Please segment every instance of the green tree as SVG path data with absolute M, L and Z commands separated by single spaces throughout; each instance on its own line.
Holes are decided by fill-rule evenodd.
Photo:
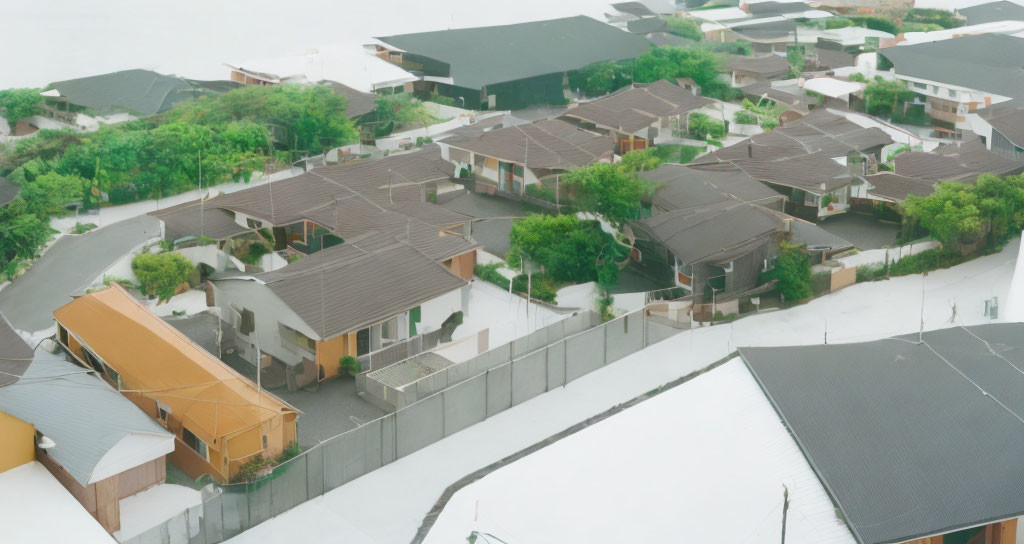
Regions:
M 1001 241 L 1011 235 L 1019 233 L 1024 225 L 1024 176 L 1009 176 L 1001 178 L 991 174 L 984 174 L 978 177 L 974 190 L 978 197 L 977 206 L 990 225 L 990 231 L 993 242 Z
M 869 29 L 877 30 L 895 35 L 900 33 L 899 27 L 895 21 L 881 17 L 869 16 L 860 16 L 858 17 L 849 17 L 853 22 L 859 26 L 865 27 Z
M 915 93 L 906 88 L 902 82 L 894 80 L 890 81 L 876 76 L 875 81 L 867 85 L 864 91 L 864 95 L 866 103 L 866 113 L 886 117 L 891 117 L 896 114 L 903 104 L 914 97 Z
M 635 74 L 635 81 L 643 83 L 667 79 L 671 81 L 681 77 L 689 77 L 702 87 L 702 95 L 716 97 L 728 91 L 728 85 L 718 80 L 718 69 L 720 61 L 711 51 L 701 48 L 662 47 L 650 50 L 636 59 Z
M 52 215 L 62 213 L 68 203 L 81 199 L 86 186 L 85 180 L 77 176 L 71 175 L 62 175 L 55 172 L 50 172 L 40 176 L 33 181 L 24 183 L 21 188 L 19 195 L 26 203 L 27 212 L 45 221 Z
M 17 258 L 32 258 L 50 237 L 52 230 L 47 223 L 28 211 L 25 202 L 19 197 L 4 207 L 0 208 L 0 267 L 6 267 L 8 263 Z
M 961 183 L 951 182 L 939 183 L 934 193 L 926 197 L 919 197 L 915 195 L 909 195 L 903 205 L 903 209 L 907 218 L 916 222 L 928 230 L 934 238 L 945 244 L 956 243 L 969 243 L 984 234 L 985 223 L 982 217 L 977 193 L 973 187 Z
M 903 19 L 905 32 L 908 23 L 927 25 L 933 26 L 937 29 L 945 29 L 954 28 L 962 26 L 965 22 L 964 18 L 955 16 L 951 11 L 941 9 L 927 8 L 912 8 Z
M 620 228 L 626 221 L 637 219 L 643 195 L 651 190 L 649 184 L 618 164 L 604 163 L 596 163 L 589 166 L 569 172 L 562 177 L 564 183 L 573 189 L 577 206 L 582 210 L 598 214 L 615 227 Z
M 697 41 L 703 40 L 703 35 L 695 21 L 689 18 L 673 17 L 666 17 L 666 21 L 668 26 L 668 33 Z
M 811 286 L 811 267 L 807 255 L 801 247 L 783 242 L 781 246 L 781 251 L 775 262 L 775 267 L 768 272 L 768 278 L 777 280 L 781 292 L 786 299 L 794 302 L 811 297 L 813 293 Z
M 825 18 L 826 29 L 836 29 L 848 27 L 852 26 L 856 23 L 848 18 L 840 17 L 831 17 L 826 19 Z
M 24 88 L 19 89 L 9 89 L 0 91 L 0 113 L 8 122 L 12 130 L 18 121 L 29 118 L 42 112 L 42 104 L 45 98 L 39 94 L 40 89 Z
M 616 78 L 616 68 L 615 63 L 608 61 L 591 64 L 569 74 L 569 86 L 574 89 L 580 89 L 585 96 L 600 96 L 615 90 Z
M 701 113 L 691 113 L 688 119 L 688 130 L 691 135 L 700 139 L 704 139 L 708 137 L 716 139 L 724 138 L 726 131 L 724 123 L 713 119 L 708 115 Z
M 625 257 L 625 250 L 615 242 L 611 235 L 601 230 L 599 223 L 595 221 L 582 221 L 573 215 L 558 215 L 554 216 L 534 214 L 515 222 L 510 233 L 510 249 L 508 260 L 510 266 L 516 267 L 524 257 L 532 263 L 543 267 L 544 272 L 559 282 L 578 282 L 597 281 L 603 285 L 615 285 L 618 269 L 613 263 Z M 609 269 L 607 263 L 612 263 L 613 270 Z
M 647 149 L 631 151 L 622 156 L 621 161 L 617 164 L 622 170 L 628 173 L 648 171 L 652 170 L 658 167 L 662 161 L 658 154 L 657 148 L 647 148 Z
M 186 282 L 193 268 L 191 263 L 185 256 L 175 253 L 163 253 L 157 254 L 143 253 L 134 258 L 131 265 L 132 269 L 139 281 L 141 289 L 144 293 L 158 296 L 161 302 L 170 299 L 181 285 Z

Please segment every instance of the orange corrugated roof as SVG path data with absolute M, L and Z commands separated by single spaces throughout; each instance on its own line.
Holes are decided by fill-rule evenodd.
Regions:
M 124 389 L 139 392 L 169 406 L 175 417 L 207 443 L 219 450 L 222 441 L 217 439 L 251 427 L 280 414 L 299 412 L 270 393 L 258 391 L 253 383 L 209 353 L 157 316 L 117 284 L 109 288 L 79 297 L 54 312 L 56 319 L 120 374 Z

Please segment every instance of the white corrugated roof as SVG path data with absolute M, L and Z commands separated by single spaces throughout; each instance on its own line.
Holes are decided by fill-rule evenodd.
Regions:
M 73 542 L 77 544 L 113 544 L 117 542 L 50 473 L 43 465 L 35 460 L 0 474 L 0 509 L 6 521 L 0 524 L 0 542 L 18 543 L 25 542 Z
M 228 67 L 271 75 L 282 81 L 301 83 L 307 82 L 334 81 L 363 92 L 371 92 L 377 89 L 391 87 L 419 79 L 405 70 L 370 53 L 358 43 L 329 45 L 310 50 L 303 54 L 281 56 L 227 63 Z

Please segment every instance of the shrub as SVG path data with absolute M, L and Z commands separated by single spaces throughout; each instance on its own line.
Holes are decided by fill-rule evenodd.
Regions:
M 507 291 L 509 287 L 509 279 L 499 273 L 497 269 L 501 267 L 501 263 L 494 263 L 487 265 L 476 265 L 474 268 L 474 275 L 485 281 L 487 281 Z
M 867 83 L 867 78 L 862 74 L 858 72 L 850 74 L 849 78 L 851 81 L 863 83 Z
M 23 88 L 21 89 L 14 89 L 0 90 L 0 113 L 8 122 L 12 131 L 20 120 L 28 118 L 38 114 L 42 112 L 42 104 L 45 98 L 40 94 L 40 89 Z
M 598 299 L 599 311 L 603 323 L 615 318 L 612 310 L 613 298 L 609 296 L 604 296 Z
M 734 115 L 734 122 L 738 124 L 747 125 L 757 125 L 759 121 L 756 115 L 745 111 L 737 111 Z
M 526 186 L 525 191 L 528 196 L 549 202 L 555 203 L 556 199 L 555 191 L 553 188 L 545 187 L 539 183 L 537 184 L 531 184 Z
M 778 280 L 778 285 L 783 296 L 793 302 L 808 298 L 813 295 L 811 284 L 811 267 L 807 255 L 801 247 L 784 242 L 781 246 L 782 250 L 776 261 L 775 267 L 767 273 L 768 278 Z
M 240 259 L 246 264 L 254 265 L 260 262 L 263 256 L 270 253 L 270 249 L 264 243 L 256 241 L 250 244 L 247 249 L 245 254 Z
M 302 453 L 302 449 L 296 441 L 291 441 L 282 451 L 282 453 L 275 457 L 274 462 L 278 465 L 282 464 Z
M 842 28 L 849 27 L 854 25 L 854 21 L 850 19 L 842 17 L 832 17 L 825 20 L 826 25 L 826 29 L 837 29 Z
M 158 296 L 161 302 L 170 299 L 181 285 L 186 282 L 193 268 L 191 262 L 182 255 L 174 253 L 167 253 L 153 254 L 145 253 L 135 257 L 132 262 L 131 267 L 139 281 L 141 291 L 146 294 Z
M 92 223 L 76 223 L 76 224 L 72 232 L 76 234 L 83 234 L 98 227 L 97 225 Z
M 361 371 L 361 365 L 357 358 L 351 355 L 347 355 L 339 358 L 339 372 L 348 374 L 354 376 Z
M 514 267 L 518 266 L 521 256 L 527 256 L 528 260 L 543 267 L 543 271 L 559 283 L 579 283 L 599 280 L 599 265 L 606 261 L 615 261 L 624 258 L 626 249 L 616 243 L 610 234 L 604 232 L 596 221 L 581 221 L 573 215 L 531 215 L 514 223 L 510 235 L 510 251 L 507 261 Z
M 525 294 L 529 291 L 529 297 L 549 303 L 555 303 L 558 287 L 558 283 L 549 275 L 541 273 L 539 274 L 533 274 L 531 279 L 527 274 L 517 275 L 513 280 L 512 285 L 513 291 L 519 292 Z
M 230 478 L 230 483 L 245 483 L 254 482 L 264 476 L 273 466 L 272 460 L 265 458 L 262 454 L 258 454 L 240 466 L 238 472 Z
M 699 41 L 703 39 L 703 35 L 698 26 L 692 19 L 671 16 L 666 18 L 668 33 L 678 36 L 691 39 L 695 41 Z
M 689 134 L 698 139 L 704 139 L 708 137 L 717 139 L 725 137 L 726 132 L 726 128 L 723 122 L 711 119 L 708 115 L 700 113 L 694 113 L 689 116 L 688 126 Z

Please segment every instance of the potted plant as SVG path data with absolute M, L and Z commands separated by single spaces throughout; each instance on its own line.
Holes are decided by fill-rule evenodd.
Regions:
M 346 373 L 351 376 L 356 376 L 361 371 L 361 367 L 360 363 L 356 357 L 349 355 L 347 355 L 340 358 L 339 363 L 339 373 Z

